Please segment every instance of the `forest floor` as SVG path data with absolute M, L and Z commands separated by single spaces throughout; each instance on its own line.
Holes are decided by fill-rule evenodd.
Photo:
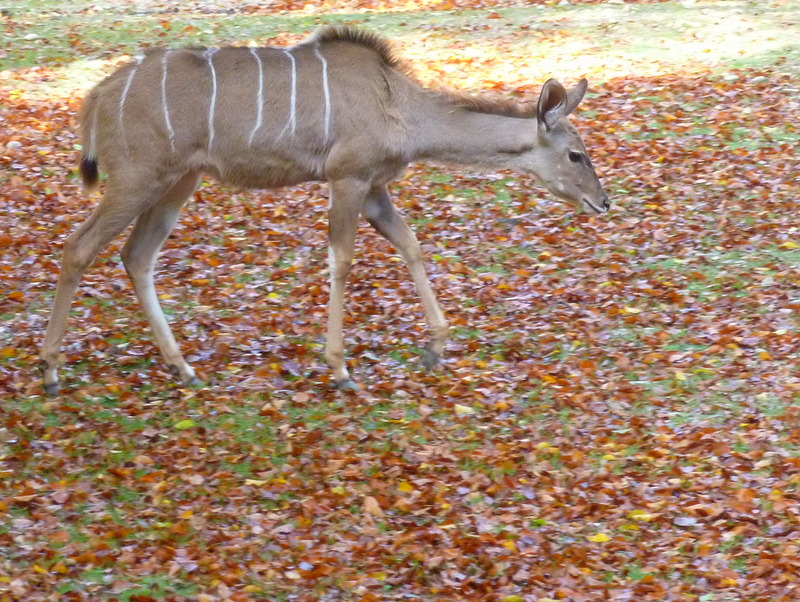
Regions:
M 0 59 L 0 601 L 13 600 L 325 600 L 493 600 L 513 602 L 624 600 L 787 601 L 800 599 L 800 152 L 799 6 L 797 2 L 514 3 L 457 1 L 312 4 L 276 2 L 121 2 L 25 0 L 0 5 L 6 38 Z M 86 219 L 100 196 L 79 189 L 76 111 L 85 91 L 142 47 L 163 44 L 291 44 L 328 22 L 359 24 L 394 40 L 421 80 L 532 101 L 549 76 L 570 85 L 587 76 L 591 90 L 573 118 L 614 205 L 610 214 L 591 218 L 554 201 L 532 177 L 415 165 L 390 188 L 396 204 L 418 233 L 433 284 L 453 329 L 442 367 L 422 371 L 418 351 L 427 337 L 421 308 L 406 269 L 390 245 L 363 223 L 347 294 L 346 351 L 359 391 L 334 392 L 322 355 L 327 303 L 326 184 L 314 183 L 272 191 L 243 191 L 204 181 L 159 257 L 156 287 L 185 355 L 209 386 L 192 390 L 175 385 L 160 359 L 119 258 L 122 236 L 88 270 L 76 296 L 64 347 L 63 390 L 55 399 L 43 395 L 37 357 L 55 287 L 64 237 Z

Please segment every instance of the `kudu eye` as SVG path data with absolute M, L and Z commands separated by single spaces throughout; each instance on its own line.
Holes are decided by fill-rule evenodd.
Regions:
M 584 162 L 583 159 L 583 155 L 581 152 L 573 151 L 569 151 L 568 156 L 569 160 L 574 163 L 580 163 Z

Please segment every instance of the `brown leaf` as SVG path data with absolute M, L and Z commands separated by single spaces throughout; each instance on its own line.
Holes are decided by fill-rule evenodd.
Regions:
M 384 513 L 379 503 L 374 497 L 370 496 L 365 496 L 362 506 L 363 511 L 372 516 L 380 518 L 384 516 Z

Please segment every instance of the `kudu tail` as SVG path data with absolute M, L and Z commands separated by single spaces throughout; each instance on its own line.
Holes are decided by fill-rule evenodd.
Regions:
M 80 162 L 79 171 L 85 187 L 88 189 L 93 189 L 97 185 L 99 178 L 98 164 L 96 158 L 87 155 L 83 155 Z
M 93 89 L 85 99 L 79 113 L 79 119 L 82 135 L 82 143 L 83 151 L 79 167 L 79 172 L 86 188 L 90 190 L 97 185 L 99 178 L 96 143 L 97 131 L 97 89 Z

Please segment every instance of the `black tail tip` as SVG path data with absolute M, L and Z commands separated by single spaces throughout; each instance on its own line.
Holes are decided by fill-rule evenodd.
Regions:
M 95 186 L 99 179 L 97 159 L 84 156 L 81 160 L 79 171 L 84 183 L 87 188 L 91 188 Z

